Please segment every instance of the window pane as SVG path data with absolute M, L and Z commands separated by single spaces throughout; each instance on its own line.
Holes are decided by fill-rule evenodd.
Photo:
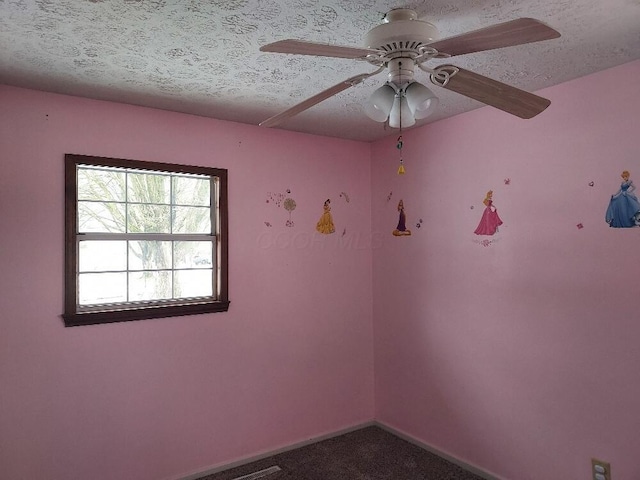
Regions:
M 174 204 L 181 205 L 206 206 L 210 206 L 210 187 L 211 181 L 208 179 L 193 178 L 189 177 L 173 176 L 174 200 Z
M 162 205 L 137 204 L 135 205 L 129 205 L 128 214 L 128 233 L 170 233 L 170 207 Z
M 126 241 L 80 241 L 79 248 L 79 272 L 118 271 L 125 271 L 127 263 Z
M 170 179 L 169 175 L 144 173 L 130 173 L 128 176 L 128 201 L 136 203 L 145 203 L 166 204 L 170 204 Z
M 127 302 L 126 287 L 126 273 L 84 273 L 79 275 L 79 305 L 85 305 L 123 302 Z
M 206 296 L 213 296 L 213 270 L 209 269 L 202 269 L 200 270 L 180 270 L 174 272 L 176 298 L 184 298 Z
M 174 243 L 174 268 L 212 268 L 213 262 L 212 256 L 213 250 L 213 241 L 180 241 Z
M 167 241 L 129 241 L 129 270 L 149 270 L 170 269 L 172 264 L 171 255 L 171 242 Z
M 211 229 L 210 208 L 206 207 L 174 207 L 174 224 L 173 233 L 180 233 L 184 234 L 189 233 L 211 233 Z
M 95 169 L 79 167 L 77 171 L 78 191 L 78 200 L 98 200 L 110 202 L 123 202 L 126 200 L 125 195 L 125 173 L 114 169 Z
M 120 203 L 106 202 L 90 202 L 84 201 L 78 203 L 78 229 L 80 233 L 98 232 L 125 233 L 125 205 Z
M 171 271 L 145 271 L 143 272 L 135 272 L 129 274 L 129 283 L 130 301 L 143 301 L 167 299 L 172 298 Z

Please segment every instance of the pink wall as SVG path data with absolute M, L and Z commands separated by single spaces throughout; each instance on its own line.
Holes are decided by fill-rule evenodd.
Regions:
M 590 457 L 611 462 L 614 479 L 640 478 L 640 414 L 640 323 L 637 303 L 640 229 L 612 229 L 603 221 L 609 198 L 619 187 L 621 170 L 629 169 L 636 184 L 640 186 L 640 138 L 637 119 L 640 108 L 640 61 L 635 62 L 542 91 L 552 102 L 550 109 L 534 119 L 525 122 L 486 107 L 404 134 L 405 177 L 395 175 L 398 155 L 394 137 L 374 144 L 372 180 L 373 229 L 379 242 L 373 253 L 376 419 L 505 480 L 591 478 Z M 481 216 L 483 196 L 490 188 L 504 224 L 489 246 L 481 246 L 473 233 Z M 413 236 L 396 238 L 390 235 L 398 220 L 397 203 L 402 197 Z M 414 227 L 422 217 L 422 228 Z
M 0 218 L 2 222 L 0 241 L 0 479 L 171 479 L 354 425 L 373 419 L 373 373 L 370 216 L 370 148 L 369 144 L 302 135 L 172 113 L 0 86 Z M 64 329 L 60 316 L 63 306 L 63 153 L 73 153 L 224 167 L 229 169 L 230 199 L 230 311 L 226 313 Z M 325 198 L 331 199 L 338 232 L 327 237 L 314 232 Z M 287 211 L 266 202 L 268 193 L 282 193 L 289 189 L 298 206 L 292 216 L 296 227 L 286 227 Z M 349 194 L 348 204 L 340 192 Z
M 175 478 L 376 418 L 445 452 L 507 480 L 588 478 L 591 456 L 611 462 L 615 478 L 640 477 L 636 456 L 640 448 L 640 396 L 636 268 L 640 229 L 614 230 L 604 224 L 604 210 L 625 168 L 640 185 L 639 137 L 634 123 L 640 108 L 640 61 L 542 91 L 554 103 L 537 119 L 521 122 L 487 107 L 404 134 L 407 175 L 398 178 L 395 136 L 372 145 L 290 133 L 165 112 L 0 86 L 0 218 L 3 226 L 0 241 L 0 478 L 163 479 Z M 231 307 L 228 313 L 64 329 L 62 325 L 63 154 L 67 152 L 226 167 L 230 174 L 231 242 Z M 474 233 L 488 188 L 505 223 L 491 245 L 482 247 Z M 327 238 L 313 232 L 326 197 L 331 197 L 338 232 Z M 288 190 L 297 203 L 293 228 L 285 227 L 286 211 L 266 202 L 267 195 Z M 412 237 L 393 238 L 399 198 L 404 200 Z M 375 411 L 374 406 L 372 316 L 375 338 Z

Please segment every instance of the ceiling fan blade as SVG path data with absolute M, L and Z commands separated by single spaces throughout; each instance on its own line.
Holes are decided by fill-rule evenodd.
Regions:
M 426 45 L 435 49 L 439 52 L 453 56 L 530 43 L 559 37 L 561 33 L 537 20 L 530 18 L 520 18 L 448 38 Z
M 279 41 L 260 47 L 260 51 L 265 52 L 321 56 L 352 59 L 362 59 L 370 55 L 379 55 L 380 51 L 373 49 L 349 47 L 307 41 L 287 39 Z
M 360 83 L 364 80 L 383 71 L 385 67 L 382 67 L 371 73 L 360 74 L 349 78 L 323 91 L 264 121 L 258 126 L 269 127 L 277 126 L 287 119 L 292 117 L 334 95 L 355 85 Z
M 432 83 L 499 109 L 524 119 L 532 118 L 546 109 L 551 104 L 550 100 L 467 70 L 449 65 L 444 65 L 435 69 L 436 75 L 431 76 Z M 450 73 L 448 80 L 443 84 L 439 82 L 438 71 L 446 71 Z

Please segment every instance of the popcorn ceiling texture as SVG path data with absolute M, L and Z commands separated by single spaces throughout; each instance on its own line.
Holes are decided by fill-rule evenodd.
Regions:
M 535 17 L 561 32 L 561 39 L 467 55 L 445 61 L 532 92 L 536 90 L 640 58 L 640 3 L 636 0 L 562 0 L 522 1 L 508 0 L 427 1 L 339 0 L 332 1 L 292 0 L 109 0 L 0 0 L 0 83 L 86 97 L 161 108 L 251 124 L 257 123 L 355 74 L 374 71 L 372 65 L 354 60 L 262 53 L 259 46 L 290 37 L 347 46 L 361 46 L 365 32 L 380 23 L 384 14 L 392 8 L 407 7 L 415 9 L 420 17 L 435 24 L 444 38 L 520 17 Z M 397 133 L 363 115 L 362 105 L 373 90 L 387 79 L 384 72 L 317 105 L 279 127 L 284 129 L 369 141 Z M 419 125 L 479 107 L 483 104 L 434 86 L 441 103 L 437 113 Z M 417 71 L 416 80 L 426 82 L 426 73 Z

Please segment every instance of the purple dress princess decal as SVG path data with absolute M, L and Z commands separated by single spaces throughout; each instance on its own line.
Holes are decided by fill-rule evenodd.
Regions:
M 407 236 L 411 235 L 411 231 L 406 228 L 406 213 L 405 215 L 403 200 L 400 200 L 397 208 L 399 212 L 399 220 L 396 229 L 392 232 L 394 236 Z
M 474 232 L 477 235 L 493 235 L 498 231 L 498 227 L 503 224 L 503 223 L 498 214 L 497 210 L 493 205 L 492 197 L 493 193 L 490 189 L 487 193 L 483 203 L 485 206 L 482 217 L 478 226 Z

